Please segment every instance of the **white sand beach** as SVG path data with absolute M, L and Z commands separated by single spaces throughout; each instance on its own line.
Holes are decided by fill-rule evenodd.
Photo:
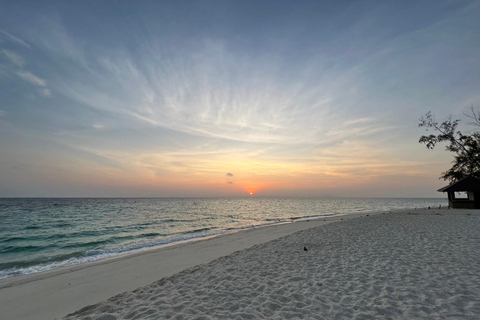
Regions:
M 8 279 L 0 282 L 0 313 L 3 319 L 89 319 L 375 319 L 480 319 L 480 210 L 400 210 L 393 213 L 365 214 L 306 221 L 255 229 L 197 242 L 187 243 L 101 262 L 34 275 Z

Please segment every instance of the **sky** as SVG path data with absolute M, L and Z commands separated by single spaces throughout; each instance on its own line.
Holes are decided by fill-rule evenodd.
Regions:
M 258 197 L 325 197 L 443 197 L 435 190 L 448 184 L 438 176 L 450 167 L 453 156 L 441 147 L 428 151 L 418 140 L 426 131 L 418 126 L 420 116 L 431 110 L 440 121 L 450 116 L 461 119 L 462 129 L 469 130 L 463 111 L 472 106 L 480 110 L 480 1 L 250 1 L 0 1 L 0 197 L 242 197 L 251 194 Z

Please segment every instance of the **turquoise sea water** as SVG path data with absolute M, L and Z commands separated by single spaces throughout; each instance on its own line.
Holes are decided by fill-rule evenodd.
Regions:
M 106 258 L 181 241 L 221 234 L 262 225 L 290 221 L 304 217 L 309 217 L 369 211 L 447 206 L 447 199 L 393 199 L 327 198 L 174 198 L 83 199 L 77 198 L 43 199 L 0 199 L 0 279 L 23 274 L 29 274 Z

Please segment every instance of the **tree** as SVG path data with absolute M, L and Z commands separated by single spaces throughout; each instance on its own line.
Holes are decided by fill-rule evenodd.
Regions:
M 425 127 L 427 131 L 432 129 L 440 134 L 435 135 L 433 134 L 420 136 L 419 143 L 425 144 L 428 149 L 433 149 L 437 143 L 446 142 L 446 150 L 454 153 L 454 159 L 452 162 L 453 166 L 448 170 L 442 173 L 440 177 L 453 183 L 469 176 L 480 178 L 480 132 L 476 131 L 468 134 L 464 134 L 456 128 L 461 120 L 454 120 L 450 117 L 445 121 L 440 124 L 436 122 L 435 117 L 430 111 L 425 115 L 420 118 L 419 127 Z M 480 128 L 480 112 L 476 112 L 472 107 L 465 115 L 475 122 L 469 123 Z

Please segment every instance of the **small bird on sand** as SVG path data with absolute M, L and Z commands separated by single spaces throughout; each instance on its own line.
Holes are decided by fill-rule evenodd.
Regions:
M 308 251 L 309 250 L 305 247 L 304 246 L 304 251 Z

